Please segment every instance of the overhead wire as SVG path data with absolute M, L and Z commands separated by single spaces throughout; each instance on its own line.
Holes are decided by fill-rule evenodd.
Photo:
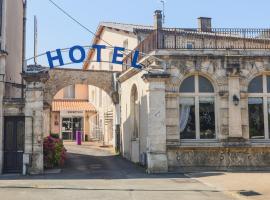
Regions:
M 111 47 L 113 47 L 113 45 L 108 42 L 101 37 L 96 34 L 96 33 L 92 31 L 80 22 L 74 17 L 66 11 L 60 6 L 52 0 L 47 0 L 52 4 L 64 14 L 69 18 L 80 26 L 87 31 L 93 35 L 98 38 L 106 44 L 110 46 Z M 160 61 L 166 62 L 165 61 L 152 55 L 150 56 L 152 57 Z M 134 50 L 125 49 L 131 52 L 134 52 Z M 143 55 L 147 55 L 147 54 L 139 52 L 139 53 Z M 146 67 L 142 64 L 139 65 L 143 65 L 141 66 Z M 143 69 L 141 70 L 145 70 L 147 71 L 149 70 Z M 126 55 L 124 51 L 123 53 L 125 55 Z

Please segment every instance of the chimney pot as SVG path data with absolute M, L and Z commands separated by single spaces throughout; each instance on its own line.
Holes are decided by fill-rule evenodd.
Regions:
M 210 32 L 212 31 L 212 27 L 211 23 L 212 19 L 208 17 L 199 17 L 198 20 L 198 27 L 199 31 L 204 32 Z
M 157 29 L 162 29 L 162 22 L 163 24 L 162 19 L 163 21 L 162 17 L 163 19 L 162 12 L 161 10 L 156 10 L 154 13 L 154 28 Z

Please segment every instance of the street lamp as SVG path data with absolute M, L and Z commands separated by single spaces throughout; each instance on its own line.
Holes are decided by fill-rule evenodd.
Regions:
M 239 101 L 240 101 L 239 97 L 237 95 L 233 95 L 233 102 L 235 106 L 239 105 Z

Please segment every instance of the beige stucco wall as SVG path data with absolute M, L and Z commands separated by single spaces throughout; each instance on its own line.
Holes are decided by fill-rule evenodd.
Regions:
M 84 100 L 88 100 L 88 85 L 78 84 L 76 84 L 75 87 L 75 99 Z M 64 99 L 64 89 L 62 89 L 55 95 L 54 99 Z
M 112 126 L 113 121 L 108 122 L 108 124 L 105 124 L 105 117 L 106 113 L 110 113 L 113 112 L 113 118 L 112 120 L 116 121 L 115 109 L 110 96 L 100 88 L 95 87 L 89 85 L 89 101 L 94 105 L 98 112 L 97 117 L 98 115 L 98 122 L 102 122 L 99 127 L 103 132 L 104 136 L 104 140 L 106 144 L 113 144 L 114 140 L 113 136 L 113 124 Z M 124 42 L 128 41 L 127 44 L 128 44 L 127 49 L 133 49 L 137 46 L 138 42 L 137 37 L 133 33 L 129 33 L 122 31 L 118 31 L 110 29 L 105 27 L 100 37 L 101 37 L 104 41 L 99 41 L 97 44 L 109 46 L 109 45 L 103 42 L 107 41 L 114 47 L 124 47 Z M 101 57 L 103 62 L 99 63 L 95 62 L 89 64 L 87 69 L 94 70 L 110 70 L 110 65 L 113 66 L 113 71 L 122 71 L 122 65 L 117 65 L 108 63 L 109 60 L 111 62 L 110 54 L 112 57 L 113 48 L 109 48 L 102 50 Z M 92 60 L 95 61 L 96 59 L 96 52 L 93 53 Z M 127 50 L 125 53 L 126 54 L 130 53 Z M 94 122 L 89 121 L 89 125 Z M 101 94 L 101 99 L 100 97 Z
M 137 46 L 138 42 L 137 38 L 133 33 L 129 33 L 122 31 L 116 31 L 111 29 L 105 28 L 100 37 L 104 40 L 104 41 L 99 41 L 97 44 L 109 46 L 109 45 L 104 42 L 105 41 L 107 41 L 114 47 L 123 47 L 125 41 L 128 40 L 128 49 L 132 50 Z M 110 60 L 109 57 L 110 54 L 113 50 L 113 48 L 108 48 L 103 50 L 102 49 L 101 57 L 102 61 L 106 61 L 99 63 L 95 62 L 91 63 L 88 65 L 88 69 L 103 70 L 109 70 L 110 63 L 106 63 Z M 122 65 L 119 65 L 113 64 L 113 70 L 116 71 L 122 71 Z M 96 61 L 96 52 L 94 52 L 94 53 L 91 60 Z
M 141 71 L 132 77 L 133 78 L 128 79 L 121 83 L 121 104 L 120 102 L 121 110 L 121 124 L 122 144 L 122 148 L 123 154 L 126 158 L 131 159 L 131 142 L 132 138 L 131 138 L 133 131 L 133 121 L 131 121 L 131 103 L 130 105 L 131 99 L 131 91 L 134 84 L 137 88 L 139 104 L 139 124 L 138 128 L 139 134 L 139 154 L 146 153 L 146 141 L 148 126 L 148 116 L 149 112 L 148 108 L 147 91 L 147 85 L 141 78 L 145 71 Z
M 22 52 L 23 46 L 22 48 L 23 42 L 22 44 L 23 38 L 23 5 L 22 0 L 6 0 L 6 7 L 7 11 L 6 16 L 6 50 L 8 53 L 6 67 L 6 81 L 11 82 L 17 83 L 21 84 L 21 77 L 20 73 L 22 72 Z
M 76 84 L 75 87 L 75 99 L 88 100 L 88 85 L 78 84 Z
M 98 125 L 100 129 L 103 133 L 104 134 L 104 138 L 105 144 L 109 144 L 111 145 L 113 144 L 112 131 L 113 131 L 111 125 L 109 128 L 105 122 L 105 117 L 106 113 L 115 111 L 114 110 L 114 106 L 111 98 L 105 91 L 100 88 L 93 86 L 89 85 L 88 87 L 89 95 L 89 102 L 93 104 L 97 111 L 98 121 L 99 122 L 95 122 L 89 118 L 89 126 L 93 126 Z M 101 124 L 99 123 L 102 122 Z

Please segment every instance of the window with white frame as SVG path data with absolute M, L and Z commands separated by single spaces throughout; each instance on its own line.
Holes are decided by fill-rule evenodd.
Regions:
M 179 111 L 180 139 L 214 139 L 216 138 L 215 99 L 215 95 L 213 86 L 210 81 L 206 78 L 202 76 L 198 75 L 194 75 L 186 78 L 182 83 L 179 90 L 180 94 Z
M 248 102 L 249 124 L 249 135 L 250 139 L 269 139 L 269 135 L 270 111 L 270 76 L 265 75 L 261 75 L 254 78 L 250 83 L 248 87 Z

